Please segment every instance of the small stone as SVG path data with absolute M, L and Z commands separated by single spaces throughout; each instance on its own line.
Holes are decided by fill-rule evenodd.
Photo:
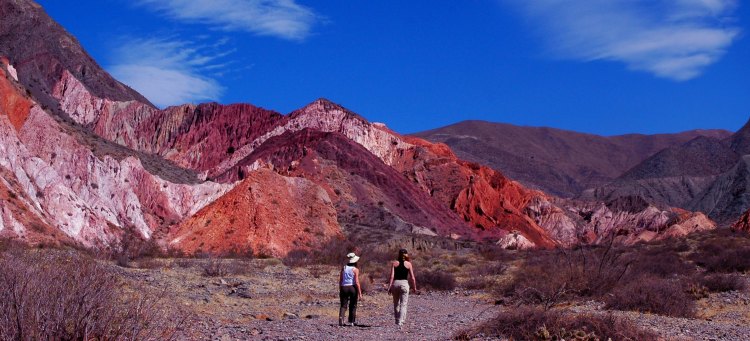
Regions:
M 283 315 L 283 318 L 286 319 L 297 319 L 298 317 L 298 315 L 289 312 L 285 312 Z

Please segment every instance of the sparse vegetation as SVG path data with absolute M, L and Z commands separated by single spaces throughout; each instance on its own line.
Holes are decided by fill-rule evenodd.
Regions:
M 206 277 L 223 277 L 227 275 L 228 271 L 227 266 L 224 259 L 218 258 L 208 258 L 203 265 L 203 275 Z
M 452 273 L 448 272 L 428 270 L 423 272 L 419 275 L 418 279 L 421 287 L 429 289 L 446 291 L 447 290 L 453 290 L 457 287 L 457 282 L 455 277 Z
M 653 277 L 645 277 L 625 284 L 616 288 L 608 295 L 604 296 L 605 303 L 607 308 L 619 310 L 628 310 L 679 317 L 691 317 L 695 315 L 695 303 L 691 297 L 685 291 L 685 287 L 676 281 Z
M 458 340 L 469 340 L 479 336 L 501 336 L 513 340 L 603 340 L 652 340 L 658 338 L 655 334 L 638 328 L 628 320 L 617 318 L 612 315 L 598 316 L 600 315 L 578 314 L 562 311 L 548 311 L 543 309 L 531 307 L 521 307 L 500 314 L 495 318 L 473 329 L 462 331 L 453 337 Z
M 166 319 L 180 313 L 175 311 L 166 312 L 169 306 L 162 303 L 162 295 L 142 288 L 128 288 L 108 266 L 75 251 L 43 250 L 32 250 L 4 252 L 0 257 L 0 301 L 0 339 L 7 340 L 106 340 L 136 339 L 143 340 L 156 340 L 173 339 L 176 331 L 186 320 L 186 314 L 176 320 Z

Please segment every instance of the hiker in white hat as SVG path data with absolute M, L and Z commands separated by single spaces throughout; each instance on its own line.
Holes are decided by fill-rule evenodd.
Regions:
M 339 293 L 340 300 L 339 325 L 342 326 L 354 326 L 356 322 L 356 309 L 358 300 L 361 299 L 362 295 L 359 279 L 359 269 L 356 267 L 359 257 L 353 252 L 346 255 L 347 263 L 341 270 L 339 279 L 340 295 Z M 348 323 L 345 323 L 345 317 L 347 308 L 347 304 L 349 312 Z

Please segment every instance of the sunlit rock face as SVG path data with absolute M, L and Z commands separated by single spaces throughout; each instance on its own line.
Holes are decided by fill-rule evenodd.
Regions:
M 251 250 L 257 254 L 273 256 L 282 256 L 295 249 L 307 249 L 318 246 L 329 239 L 342 237 L 342 232 L 336 218 L 336 211 L 328 194 L 324 189 L 311 181 L 300 177 L 285 177 L 267 169 L 261 169 L 251 173 L 228 193 L 180 223 L 170 238 L 170 245 L 187 253 L 206 252 L 216 254 L 242 253 Z
M 134 232 L 145 238 L 150 238 L 161 229 L 194 213 L 226 192 L 231 186 L 207 182 L 199 184 L 184 184 L 167 181 L 145 170 L 137 154 L 88 134 L 83 130 L 60 121 L 44 110 L 39 104 L 22 92 L 19 84 L 14 84 L 3 70 L 0 86 L 3 100 L 0 104 L 0 166 L 6 188 L 13 184 L 14 194 L 43 225 L 53 227 L 74 241 L 86 246 L 109 246 L 117 243 L 123 232 Z M 20 230 L 18 222 L 22 220 L 5 207 L 4 224 Z

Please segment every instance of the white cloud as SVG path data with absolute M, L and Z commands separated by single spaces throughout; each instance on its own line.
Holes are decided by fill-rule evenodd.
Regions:
M 211 53 L 211 48 L 174 40 L 164 39 L 132 39 L 121 42 L 113 53 L 112 62 L 107 69 L 114 77 L 138 91 L 155 104 L 160 107 L 207 100 L 218 100 L 221 96 L 224 89 L 215 79 L 205 76 L 225 67 L 221 59 L 232 52 Z M 200 51 L 209 51 L 209 55 Z
M 170 18 L 192 23 L 201 23 L 229 31 L 241 31 L 293 40 L 302 40 L 309 35 L 312 26 L 318 18 L 312 10 L 296 3 L 295 0 L 136 0 L 136 3 L 149 9 L 165 15 Z
M 531 24 L 538 28 L 548 41 L 551 52 L 560 57 L 587 61 L 602 60 L 621 62 L 631 69 L 649 72 L 659 77 L 682 81 L 699 76 L 705 68 L 719 60 L 740 33 L 732 15 L 737 5 L 736 0 L 618 0 L 596 1 L 562 0 L 510 0 L 531 20 Z

